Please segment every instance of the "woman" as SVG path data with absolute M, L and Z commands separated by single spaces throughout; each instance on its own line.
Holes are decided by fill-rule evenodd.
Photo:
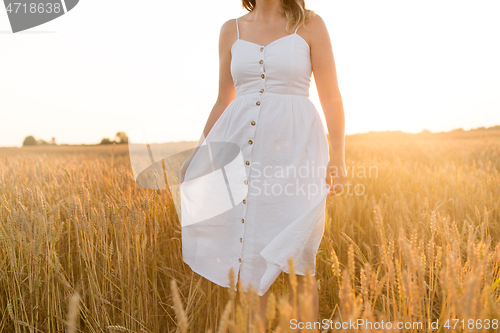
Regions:
M 325 24 L 320 16 L 305 8 L 304 0 L 242 0 L 243 5 L 249 12 L 244 16 L 224 22 L 220 32 L 219 47 L 219 93 L 204 130 L 205 143 L 224 142 L 238 145 L 244 165 L 244 183 L 248 188 L 242 201 L 238 200 L 222 213 L 183 227 L 183 258 L 195 272 L 224 287 L 229 287 L 228 269 L 233 268 L 236 283 L 240 278 L 246 291 L 250 285 L 257 290 L 261 299 L 260 316 L 264 319 L 269 288 L 282 271 L 289 277 L 288 258 L 292 257 L 301 292 L 307 267 L 314 276 L 315 258 L 324 229 L 326 196 L 341 193 L 347 182 L 344 155 L 344 111 L 338 85 L 331 43 Z M 202 161 L 193 153 L 182 166 L 181 173 L 184 189 L 183 220 L 188 206 L 201 208 L 189 191 L 188 184 L 193 180 L 193 165 Z M 311 73 L 313 72 L 328 128 L 331 152 L 329 157 L 328 140 L 318 112 L 308 97 Z M 313 314 L 318 317 L 318 294 L 315 278 Z M 234 198 L 237 184 L 228 185 L 229 197 Z M 232 176 L 225 176 L 226 185 Z

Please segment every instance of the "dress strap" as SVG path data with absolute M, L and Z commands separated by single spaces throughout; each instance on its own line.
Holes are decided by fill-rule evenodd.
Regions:
M 296 34 L 299 27 L 298 25 L 297 28 L 295 30 L 294 34 Z
M 236 22 L 237 34 L 237 39 L 239 39 L 239 31 L 238 22 L 238 18 L 236 18 Z

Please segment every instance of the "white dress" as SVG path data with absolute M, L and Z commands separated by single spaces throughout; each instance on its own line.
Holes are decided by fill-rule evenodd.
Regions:
M 329 187 L 325 182 L 326 169 L 329 159 L 326 133 L 316 108 L 309 98 L 309 88 L 312 71 L 309 45 L 297 32 L 278 39 L 265 46 L 239 39 L 238 19 L 236 20 L 238 38 L 231 48 L 231 72 L 235 88 L 235 98 L 227 107 L 212 128 L 204 143 L 219 142 L 232 143 L 238 150 L 243 172 L 232 172 L 235 168 L 226 167 L 226 173 L 218 178 L 233 181 L 230 205 L 221 210 L 222 204 L 207 204 L 207 200 L 219 200 L 221 188 L 225 189 L 224 180 L 219 180 L 221 186 L 206 187 L 195 185 L 188 187 L 188 182 L 182 184 L 182 247 L 183 259 L 194 271 L 213 282 L 224 287 L 229 287 L 229 269 L 233 267 L 236 283 L 240 278 L 246 292 L 249 284 L 263 296 L 282 271 L 289 273 L 288 258 L 293 257 L 296 274 L 305 275 L 307 265 L 314 276 L 318 248 L 324 231 L 326 199 Z M 195 156 L 186 172 L 186 180 L 194 172 Z M 190 218 L 205 214 L 211 217 L 199 219 L 197 223 L 185 222 Z M 236 194 L 243 187 L 245 188 L 244 197 Z M 210 192 L 208 196 L 200 196 L 200 192 Z

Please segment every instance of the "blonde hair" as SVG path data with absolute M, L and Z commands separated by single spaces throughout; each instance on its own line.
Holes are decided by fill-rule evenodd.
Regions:
M 287 32 L 291 31 L 290 28 L 296 28 L 301 26 L 308 22 L 315 12 L 315 11 L 307 9 L 305 6 L 305 0 L 280 0 L 280 4 L 284 10 L 284 14 L 287 19 L 287 24 L 286 28 Z M 250 12 L 254 10 L 256 5 L 256 0 L 242 0 L 242 6 Z

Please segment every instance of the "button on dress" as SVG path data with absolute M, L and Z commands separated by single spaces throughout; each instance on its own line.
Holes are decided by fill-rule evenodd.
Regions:
M 243 176 L 236 181 L 248 190 L 243 200 L 233 200 L 229 209 L 222 209 L 221 213 L 197 223 L 182 226 L 182 248 L 183 260 L 198 274 L 223 287 L 230 287 L 229 270 L 233 267 L 235 281 L 241 280 L 245 292 L 250 284 L 260 295 L 264 295 L 282 271 L 289 273 L 288 258 L 293 258 L 296 274 L 304 275 L 307 266 L 314 276 L 316 264 L 316 255 L 324 232 L 325 206 L 329 185 L 325 183 L 326 169 L 329 160 L 328 143 L 325 130 L 318 112 L 308 96 L 312 71 L 309 45 L 297 32 L 278 39 L 267 45 L 260 45 L 239 38 L 238 18 L 236 19 L 237 39 L 231 47 L 231 73 L 235 88 L 235 97 L 220 116 L 205 139 L 204 145 L 213 142 L 226 142 L 238 145 L 242 159 Z M 182 219 L 187 219 L 186 210 L 206 210 L 201 201 L 196 205 L 194 190 L 191 195 L 185 190 L 182 205 Z M 187 179 L 192 168 L 190 164 L 186 171 Z

